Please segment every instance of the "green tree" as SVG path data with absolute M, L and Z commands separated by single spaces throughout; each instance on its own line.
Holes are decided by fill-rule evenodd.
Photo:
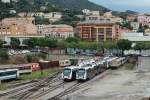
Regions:
M 41 24 L 47 25 L 50 24 L 49 19 L 47 18 L 39 17 L 35 17 L 35 23 L 36 25 Z
M 26 55 L 26 58 L 29 64 L 30 63 L 32 62 L 32 55 Z
M 132 31 L 133 27 L 132 28 L 131 23 L 127 21 L 125 21 L 120 24 L 123 28 L 124 27 L 128 29 L 131 29 Z
M 140 32 L 145 33 L 145 30 L 146 26 L 145 25 L 145 29 L 142 24 L 141 25 L 140 23 L 139 28 L 137 32 Z
M 118 49 L 122 50 L 122 57 L 123 55 L 124 50 L 128 50 L 131 49 L 132 42 L 128 40 L 124 39 L 120 40 L 117 42 L 117 45 Z
M 98 42 L 87 42 L 88 48 L 88 49 L 93 50 L 102 50 L 102 44 L 101 44 Z
M 27 39 L 23 41 L 23 45 L 24 44 L 30 47 L 30 48 L 34 48 L 36 46 L 44 47 L 55 48 L 57 47 L 57 40 L 50 38 L 29 38 L 31 39 Z
M 2 48 L 4 43 L 6 42 L 0 39 L 0 48 Z
M 146 42 L 145 44 L 145 48 L 143 49 L 147 50 L 150 50 L 150 42 Z
M 65 41 L 69 43 L 71 42 L 75 42 L 76 43 L 80 41 L 80 38 L 76 37 L 68 37 Z
M 6 49 L 0 49 L 0 62 L 5 61 L 9 59 L 9 56 Z
M 16 38 L 13 38 L 12 36 L 10 43 L 10 44 L 12 48 L 16 48 L 20 46 L 20 40 Z
M 31 39 L 27 39 L 23 40 L 23 44 L 27 45 L 28 47 L 33 48 L 36 46 L 37 46 L 38 42 L 37 44 L 38 38 L 29 38 Z
M 117 42 L 115 41 L 106 41 L 108 42 L 104 42 L 103 47 L 106 49 L 113 49 L 117 48 Z
M 145 49 L 145 43 L 143 42 L 140 42 L 136 43 L 136 44 L 133 49 L 136 50 L 140 50 L 141 53 L 141 50 Z
M 58 41 L 57 43 L 57 47 L 61 49 L 66 49 L 68 45 L 68 42 L 61 40 L 63 41 Z

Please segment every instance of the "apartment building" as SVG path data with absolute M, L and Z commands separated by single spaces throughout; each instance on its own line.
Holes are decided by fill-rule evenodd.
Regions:
M 38 29 L 38 34 L 50 37 L 57 38 L 64 38 L 73 37 L 74 35 L 74 31 L 73 27 L 68 25 L 62 24 L 58 25 L 37 25 Z
M 139 15 L 138 18 L 137 18 L 139 23 L 143 25 L 149 25 L 150 27 L 150 16 L 144 15 Z
M 118 23 L 119 21 L 119 23 L 123 22 L 123 19 L 119 17 L 112 15 L 112 11 L 104 13 L 103 18 L 105 18 L 109 19 L 114 23 Z
M 110 21 L 106 20 L 87 20 L 89 21 L 84 21 L 79 23 L 77 26 L 78 31 L 80 38 L 84 39 L 82 40 L 93 41 L 109 41 L 116 40 L 120 39 L 121 34 L 120 33 L 120 29 L 119 25 L 117 25 L 114 23 Z
M 8 25 L 16 25 L 29 24 L 33 24 L 35 19 L 32 17 L 17 17 L 19 18 L 15 17 L 17 18 L 6 18 L 1 21 L 1 24 Z
M 1 21 L 0 30 L 0 37 L 3 38 L 6 36 L 34 36 L 38 35 L 37 32 L 37 28 L 33 23 L 34 19 L 32 18 L 6 18 Z
M 90 15 L 86 16 L 86 20 L 105 20 L 112 21 L 114 23 L 120 22 L 118 23 L 120 23 L 124 20 L 122 18 L 118 17 L 112 15 L 112 12 L 106 12 L 106 14 L 105 12 L 103 16 L 97 15 Z

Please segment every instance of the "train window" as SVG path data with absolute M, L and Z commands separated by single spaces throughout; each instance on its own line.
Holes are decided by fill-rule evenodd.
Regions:
M 71 71 L 71 69 L 64 69 L 63 74 L 66 76 L 70 75 Z
M 66 64 L 69 64 L 71 62 L 67 61 L 66 60 Z
M 31 66 L 24 66 L 24 69 L 31 69 Z
M 2 72 L 1 71 L 0 76 L 4 76 L 16 74 L 18 72 L 16 71 L 10 71 L 6 72 Z
M 84 75 L 85 71 L 85 69 L 79 69 L 78 72 L 79 75 Z

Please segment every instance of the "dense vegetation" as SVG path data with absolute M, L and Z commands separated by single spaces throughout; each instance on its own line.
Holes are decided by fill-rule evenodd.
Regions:
M 16 2 L 15 2 L 11 0 L 11 3 L 5 3 L 1 2 L 1 0 L 0 1 L 0 19 L 2 19 L 6 17 L 10 17 L 17 16 L 17 13 L 22 12 L 46 12 L 44 13 L 49 12 L 64 11 L 68 10 L 75 11 L 80 11 L 81 13 L 81 10 L 86 8 L 88 9 L 95 10 L 99 10 L 103 12 L 107 11 L 109 10 L 103 7 L 88 1 L 89 0 L 19 0 Z M 14 10 L 17 12 L 15 13 L 10 14 L 10 10 Z
M 87 0 L 48 0 L 49 2 L 62 8 L 67 8 L 73 10 L 81 10 L 86 8 L 87 9 L 95 10 L 99 10 L 103 12 L 109 11 L 108 10 L 108 9 L 93 3 Z
M 13 4 L 11 3 L 12 4 L 6 3 L 1 2 L 1 0 L 0 1 L 0 20 L 6 17 L 12 17 L 17 15 L 13 13 L 11 15 L 10 13 L 10 9 L 11 11 L 13 7 L 14 8 Z

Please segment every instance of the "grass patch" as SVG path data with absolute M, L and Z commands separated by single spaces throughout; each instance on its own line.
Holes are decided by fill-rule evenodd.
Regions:
M 127 62 L 128 63 L 126 63 L 121 67 L 124 69 L 129 70 L 133 70 L 135 67 L 137 62 L 137 58 L 135 57 L 130 57 Z
M 135 68 L 135 64 L 131 63 L 128 63 L 124 64 L 122 68 L 128 70 L 133 70 Z
M 60 70 L 58 69 L 46 69 L 48 70 L 38 71 L 34 72 L 30 74 L 25 75 L 21 75 L 20 78 L 20 79 L 24 80 L 28 80 L 41 79 L 46 77 L 50 75 L 51 74 L 55 73 L 56 72 Z
M 20 79 L 15 80 L 2 82 L 0 85 L 0 90 L 5 90 L 9 88 L 10 88 L 11 85 L 16 84 L 17 84 L 29 81 L 34 80 L 41 79 L 45 78 L 54 73 L 62 69 L 57 68 L 54 68 L 52 69 L 43 70 L 43 73 L 40 72 L 42 71 L 31 72 L 33 73 L 29 74 L 22 75 L 18 78 Z

